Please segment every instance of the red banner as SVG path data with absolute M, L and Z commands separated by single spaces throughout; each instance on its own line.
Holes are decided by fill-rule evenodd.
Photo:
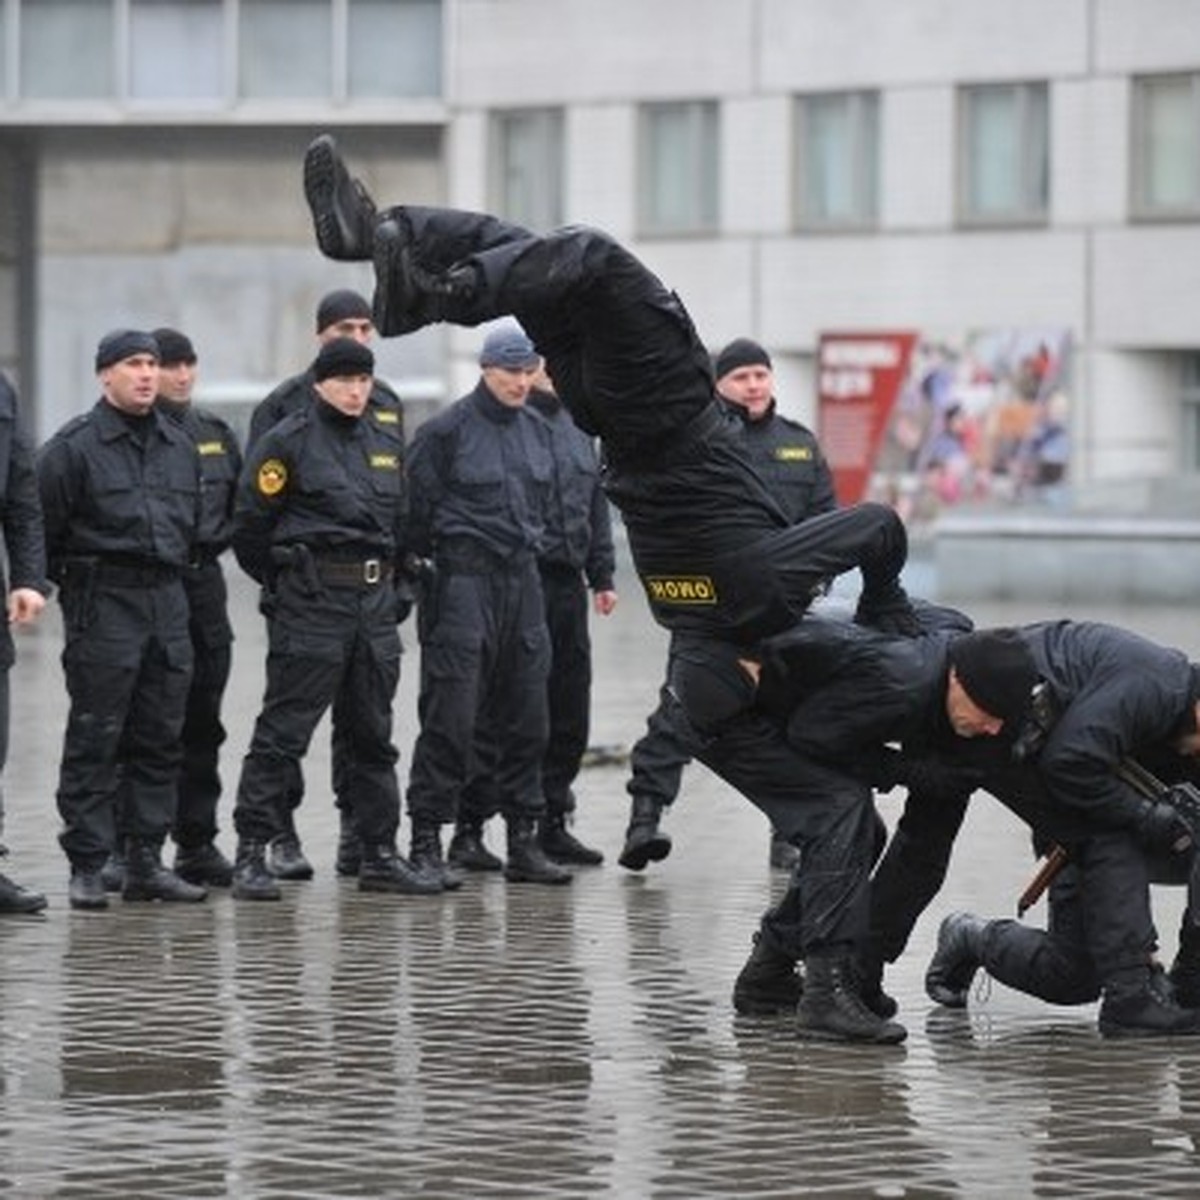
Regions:
M 908 371 L 910 359 L 918 336 L 915 332 L 822 333 L 819 340 L 817 376 L 820 442 L 832 473 L 839 504 L 855 504 L 865 496 L 889 419 Z

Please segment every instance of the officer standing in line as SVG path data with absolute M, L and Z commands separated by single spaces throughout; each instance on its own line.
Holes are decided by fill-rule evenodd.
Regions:
M 217 807 L 222 788 L 219 766 L 220 748 L 227 735 L 221 720 L 221 705 L 231 669 L 231 648 L 234 637 L 228 613 L 228 593 L 220 556 L 231 544 L 235 495 L 242 459 L 236 436 L 225 420 L 192 405 L 198 358 L 190 339 L 175 329 L 161 327 L 152 332 L 159 349 L 159 410 L 186 431 L 196 445 L 202 477 L 201 521 L 192 568 L 183 575 L 189 606 L 189 628 L 195 660 L 183 729 L 183 755 L 173 836 L 177 846 L 174 871 L 192 883 L 226 887 L 232 883 L 232 866 L 217 845 Z
M 555 476 L 551 435 L 545 419 L 525 404 L 541 360 L 524 331 L 509 322 L 487 333 L 480 354 L 481 377 L 475 389 L 416 430 L 409 459 L 412 494 L 412 546 L 418 554 L 432 558 L 435 576 L 426 585 L 418 610 L 421 642 L 420 730 L 414 748 L 407 799 L 412 825 L 411 860 L 446 889 L 461 886 L 462 878 L 442 857 L 441 825 L 456 822 L 471 772 L 491 774 L 494 798 L 507 823 L 506 878 L 513 882 L 568 883 L 572 874 L 549 859 L 536 838 L 537 826 L 545 811 L 540 769 L 548 738 L 547 682 L 551 656 L 538 563 Z M 471 829 L 480 828 L 490 812 L 470 813 Z
M 266 847 L 285 822 L 313 731 L 336 697 L 342 697 L 356 786 L 351 796 L 359 839 L 359 891 L 417 893 L 437 892 L 396 853 L 399 801 L 392 719 L 402 651 L 397 625 L 411 605 L 400 586 L 406 549 L 406 499 L 403 445 L 394 422 L 380 422 L 368 402 L 375 360 L 369 348 L 354 339 L 340 338 L 324 343 L 312 366 L 317 401 L 270 428 L 249 450 L 238 489 L 233 545 L 240 565 L 262 586 L 269 641 L 265 697 L 241 771 L 234 817 L 239 839 L 233 884 L 235 898 L 278 901 L 282 893 L 266 862 Z
M 730 412 L 741 420 L 749 455 L 791 524 L 838 508 L 832 478 L 815 435 L 806 427 L 781 415 L 776 409 L 772 360 L 764 348 L 749 338 L 737 338 L 721 350 L 715 361 L 716 390 Z M 626 786 L 632 798 L 625 844 L 618 861 L 629 870 L 642 870 L 649 862 L 664 859 L 671 850 L 671 838 L 659 829 L 660 816 L 679 794 L 683 769 L 693 757 L 668 719 L 668 706 L 663 700 L 647 720 L 647 730 L 631 752 L 631 776 Z M 770 857 L 772 867 L 791 870 L 798 856 L 796 849 L 772 830 Z
M 542 787 L 547 805 L 537 831 L 541 847 L 552 861 L 574 865 L 600 865 L 603 853 L 581 842 L 570 829 L 577 802 L 572 787 L 588 744 L 592 674 L 591 644 L 588 623 L 588 589 L 593 593 L 593 608 L 599 616 L 610 615 L 618 602 L 613 583 L 615 563 L 610 510 L 600 484 L 600 465 L 594 442 L 577 427 L 554 392 L 552 383 L 540 367 L 527 401 L 547 422 L 550 428 L 555 480 L 547 510 L 547 522 L 538 562 L 551 649 L 548 695 L 549 737 L 542 763 Z M 489 718 L 483 714 L 476 748 L 480 760 L 461 798 L 459 818 L 448 853 L 450 863 L 466 870 L 502 870 L 503 863 L 482 841 L 482 822 L 496 810 L 494 757 Z
M 345 697 L 334 698 L 331 715 L 332 783 L 341 824 L 336 868 L 339 875 L 356 876 L 360 868 L 359 839 L 353 824 L 353 794 L 356 783 L 355 766 L 348 753 L 353 737 L 346 727 Z M 350 338 L 368 346 L 374 335 L 370 304 L 358 293 L 350 289 L 338 289 L 323 295 L 318 304 L 315 319 L 318 348 L 337 338 Z M 312 367 L 283 381 L 252 411 L 247 448 L 251 448 L 262 434 L 285 417 L 308 406 L 314 399 Z M 297 791 L 290 795 L 282 832 L 274 838 L 268 850 L 268 866 L 277 877 L 292 881 L 312 878 L 312 866 L 305 855 L 294 822 L 294 813 L 303 799 L 303 776 L 296 778 Z M 402 442 L 404 438 L 404 412 L 401 400 L 384 380 L 373 378 L 368 402 L 376 422 L 393 426 Z
M 41 614 L 49 588 L 46 573 L 44 529 L 31 448 L 19 426 L 17 395 L 8 380 L 0 373 L 0 526 L 10 578 L 6 579 L 0 564 L 0 594 L 6 597 L 6 619 L 0 632 L 0 781 L 7 759 L 10 723 L 10 670 L 16 656 L 11 627 L 29 624 Z M 34 913 L 46 908 L 46 896 L 26 888 L 0 873 L 0 913 Z M 4 826 L 4 794 L 0 786 L 0 837 Z M 8 854 L 7 848 L 0 844 L 0 857 Z
M 125 329 L 107 334 L 99 343 L 94 363 L 104 394 L 91 410 L 67 423 L 44 446 L 36 463 L 45 524 L 49 577 L 58 585 L 66 639 L 62 659 L 70 701 L 58 790 L 58 806 L 64 826 L 59 840 L 72 866 L 68 900 L 74 908 L 99 909 L 109 905 L 100 870 L 115 843 L 118 783 L 128 806 L 127 870 L 122 893 L 125 900 L 200 901 L 208 894 L 161 864 L 161 847 L 174 822 L 183 724 L 192 668 L 187 598 L 181 577 L 192 561 L 199 522 L 201 482 L 196 447 L 186 433 L 156 410 L 159 347 L 149 332 Z

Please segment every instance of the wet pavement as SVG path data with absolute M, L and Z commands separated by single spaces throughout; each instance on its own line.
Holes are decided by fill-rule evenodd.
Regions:
M 328 727 L 319 729 L 307 766 L 309 794 L 297 821 L 317 878 L 287 886 L 281 904 L 238 903 L 223 893 L 196 907 L 121 903 L 101 914 L 69 911 L 53 801 L 64 711 L 57 614 L 19 643 L 8 788 L 11 874 L 50 896 L 44 917 L 0 919 L 0 1194 L 18 1197 L 788 1197 L 1195 1196 L 1200 1190 L 1200 1042 L 1103 1043 L 1095 1031 L 1095 1007 L 1051 1008 L 985 981 L 965 1014 L 938 1009 L 925 999 L 921 981 L 940 917 L 955 907 L 1008 916 L 1031 871 L 1027 835 L 998 805 L 978 798 L 958 845 L 949 882 L 888 979 L 910 1037 L 900 1048 L 839 1047 L 801 1042 L 787 1019 L 737 1019 L 729 995 L 760 912 L 784 881 L 768 869 L 765 820 L 700 767 L 688 768 L 684 793 L 666 821 L 676 845 L 668 860 L 634 875 L 615 865 L 627 812 L 622 765 L 589 767 L 580 778 L 577 834 L 607 851 L 604 867 L 580 871 L 571 888 L 544 888 L 473 876 L 461 892 L 432 898 L 365 895 L 333 872 L 336 821 L 329 793 Z M 593 743 L 627 746 L 639 735 L 659 683 L 665 644 L 625 572 L 624 606 L 595 626 L 597 680 Z M 261 693 L 263 638 L 251 588 L 233 568 L 237 641 L 224 774 L 231 794 Z M 1200 629 L 1179 609 L 1074 611 L 1120 622 L 1200 656 Z M 404 774 L 415 725 L 415 655 L 409 655 L 396 718 Z M 1155 894 L 1165 955 L 1174 953 L 1179 895 Z M 1044 609 L 973 605 L 979 624 L 1042 618 Z M 880 801 L 891 819 L 898 797 Z

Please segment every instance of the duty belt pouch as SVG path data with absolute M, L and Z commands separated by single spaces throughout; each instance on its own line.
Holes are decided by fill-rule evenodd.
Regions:
M 68 635 L 77 635 L 86 631 L 92 625 L 95 615 L 96 565 L 94 561 L 75 560 L 65 568 L 59 592 L 59 599 L 63 617 L 64 629 Z

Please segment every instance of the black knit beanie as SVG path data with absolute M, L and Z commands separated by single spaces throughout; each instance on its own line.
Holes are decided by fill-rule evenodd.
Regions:
M 949 662 L 970 699 L 987 713 L 1007 722 L 1021 717 L 1029 707 L 1032 691 L 1039 679 L 1036 663 L 1028 646 L 1017 630 L 1011 627 L 971 632 L 953 641 L 949 649 Z

